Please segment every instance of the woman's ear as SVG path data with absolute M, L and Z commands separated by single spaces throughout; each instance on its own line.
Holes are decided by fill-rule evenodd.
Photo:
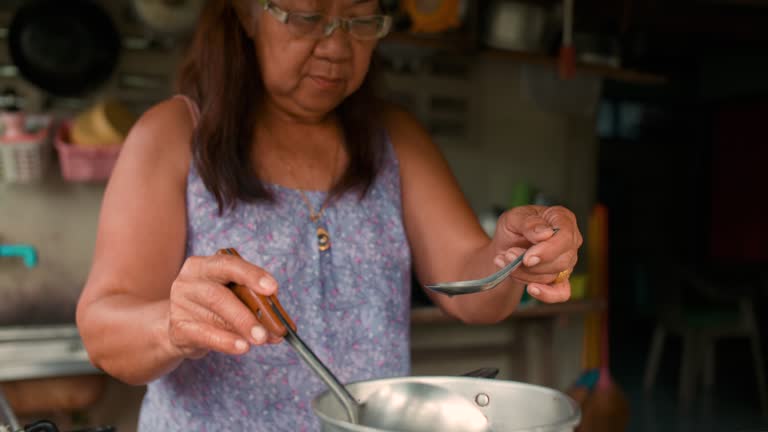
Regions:
M 232 3 L 236 14 L 242 27 L 250 38 L 254 38 L 255 28 L 255 10 L 257 2 L 250 0 L 233 0 Z

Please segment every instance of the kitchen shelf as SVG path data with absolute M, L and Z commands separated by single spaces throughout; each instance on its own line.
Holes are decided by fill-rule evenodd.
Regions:
M 480 47 L 471 36 L 460 32 L 437 35 L 424 35 L 405 32 L 393 32 L 384 39 L 382 43 L 405 45 L 429 49 L 434 49 L 457 54 L 469 54 L 476 55 L 528 64 L 547 66 L 556 68 L 558 60 L 555 56 L 539 53 Z M 634 70 L 603 65 L 581 63 L 576 66 L 576 72 L 599 76 L 611 80 L 646 85 L 659 85 L 667 82 L 667 78 L 663 76 Z
M 459 53 L 476 52 L 476 44 L 469 35 L 459 32 L 453 32 L 441 34 L 427 34 L 403 32 L 392 32 L 383 39 L 383 43 L 404 45 L 441 50 Z
M 520 305 L 516 311 L 511 314 L 507 320 L 512 320 L 538 318 L 544 318 L 562 315 L 568 315 L 602 311 L 606 306 L 606 302 L 601 299 L 582 299 L 578 300 L 572 300 L 562 303 L 547 304 L 536 301 Z M 425 306 L 423 307 L 414 307 L 411 311 L 411 322 L 414 324 L 437 324 L 452 323 L 459 322 L 454 318 L 447 315 L 435 306 Z
M 579 72 L 601 76 L 607 79 L 629 82 L 640 84 L 655 85 L 663 84 L 667 82 L 666 77 L 659 75 L 632 70 L 603 65 L 580 63 L 576 65 L 576 71 Z M 482 54 L 494 58 L 513 60 L 524 63 L 548 66 L 557 67 L 558 61 L 556 57 L 544 54 L 518 51 L 495 49 L 485 49 Z

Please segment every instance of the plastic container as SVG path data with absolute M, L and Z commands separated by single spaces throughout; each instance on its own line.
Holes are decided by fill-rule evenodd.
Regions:
M 7 183 L 29 183 L 36 182 L 42 179 L 50 165 L 51 157 L 51 117 L 39 115 L 29 115 L 19 112 L 5 112 L 0 115 L 0 182 Z
M 71 144 L 69 133 L 72 124 L 68 121 L 62 123 L 57 130 L 54 141 L 55 147 L 58 153 L 61 172 L 64 179 L 71 182 L 93 182 L 106 181 L 110 176 L 122 147 L 122 143 L 100 145 L 102 146 L 84 147 Z
M 102 100 L 94 105 L 89 109 L 77 115 L 70 123 L 70 142 L 80 147 L 99 147 L 123 142 L 136 120 L 136 116 L 121 103 L 114 100 Z

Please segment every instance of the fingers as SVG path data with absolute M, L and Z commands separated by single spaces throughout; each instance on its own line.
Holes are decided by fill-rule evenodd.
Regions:
M 208 283 L 196 285 L 188 294 L 186 298 L 219 319 L 218 320 L 210 318 L 206 321 L 212 321 L 225 329 L 236 333 L 244 338 L 249 339 L 251 343 L 260 344 L 265 343 L 267 335 L 258 320 L 247 306 L 235 296 L 231 290 L 221 284 Z M 255 335 L 253 330 L 257 325 L 262 331 L 256 330 Z
M 526 249 L 515 247 L 509 249 L 505 252 L 497 256 L 494 260 L 495 265 L 500 268 L 504 267 L 508 264 L 517 259 Z
M 554 281 L 560 272 L 573 269 L 578 261 L 578 250 L 584 242 L 577 225 L 575 215 L 569 210 L 560 206 L 547 207 L 537 206 L 524 206 L 507 211 L 500 220 L 503 229 L 494 238 L 496 245 L 502 252 L 493 260 L 498 267 L 502 267 L 517 258 L 523 251 L 521 247 L 527 247 L 523 264 L 514 271 L 511 277 L 525 284 L 530 295 L 544 302 L 552 303 L 565 301 L 570 298 L 570 284 L 568 280 Z
M 497 232 L 495 237 L 505 240 L 508 244 L 499 245 L 504 249 L 522 240 L 526 240 L 534 243 L 543 240 L 552 234 L 551 226 L 549 226 L 548 221 L 540 215 L 546 209 L 541 206 L 524 206 L 511 209 L 502 214 L 499 220 Z
M 557 256 L 569 249 L 577 250 L 582 245 L 582 238 L 577 226 L 575 215 L 570 210 L 560 206 L 547 207 L 530 205 L 514 208 L 504 213 L 499 220 L 500 228 L 494 237 L 498 250 L 505 250 L 511 247 L 523 247 L 530 245 L 549 244 L 545 247 L 532 247 L 524 262 L 525 266 L 533 266 L 542 261 L 551 261 Z M 552 244 L 550 240 L 558 240 Z
M 526 284 L 528 293 L 533 297 L 543 302 L 550 303 L 555 303 L 567 301 L 570 297 L 571 291 L 569 280 L 567 278 L 560 282 L 555 281 L 562 269 L 573 269 L 576 263 L 576 257 L 574 253 L 569 257 L 563 256 L 558 258 L 552 263 L 542 264 L 532 267 L 528 267 L 520 266 L 512 273 L 512 277 L 519 282 Z M 525 250 L 521 248 L 512 248 L 506 252 L 496 257 L 494 263 L 500 268 L 515 260 Z M 556 271 L 551 271 L 552 268 L 556 268 Z
M 186 357 L 196 358 L 199 350 L 202 354 L 211 350 L 233 354 L 241 354 L 247 352 L 250 345 L 260 345 L 268 342 L 269 336 L 264 328 L 247 308 L 236 298 L 227 298 L 231 294 L 226 288 L 210 283 L 208 289 L 203 285 L 195 285 L 190 292 L 172 294 L 170 317 L 170 334 L 172 342 L 179 348 Z
M 268 296 L 276 293 L 277 283 L 271 275 L 264 270 L 245 261 L 238 257 L 216 255 L 211 257 L 191 257 L 185 263 L 171 290 L 170 323 L 169 329 L 172 342 L 178 347 L 185 356 L 194 358 L 212 350 L 232 354 L 242 354 L 248 351 L 250 345 L 259 345 L 267 343 L 280 343 L 281 337 L 269 334 L 249 308 L 225 285 L 232 282 L 245 286 L 256 294 Z
M 550 254 L 536 255 L 534 250 L 531 256 L 540 258 L 537 260 L 529 261 L 529 255 L 531 252 L 526 253 L 524 264 L 522 271 L 531 274 L 541 275 L 546 274 L 555 275 L 564 270 L 574 268 L 578 261 L 578 255 L 576 250 L 566 250 L 565 252 L 557 256 L 550 258 Z M 555 276 L 552 276 L 549 280 L 553 280 Z M 529 265 L 524 265 L 527 260 Z
M 549 285 L 547 284 L 536 283 L 528 284 L 527 291 L 531 296 L 545 303 L 557 303 L 564 302 L 570 299 L 571 293 L 570 281 L 567 279 L 561 282 Z
M 583 239 L 578 227 L 575 214 L 567 208 L 560 206 L 553 206 L 545 209 L 542 215 L 551 225 L 558 228 L 571 236 L 574 243 L 580 247 L 583 243 Z
M 574 252 L 568 252 L 549 262 L 543 262 L 537 265 L 531 267 L 519 266 L 513 273 L 514 278 L 524 283 L 542 283 L 546 284 L 551 282 L 556 278 L 558 273 L 565 269 L 571 269 L 575 267 L 579 256 Z M 511 248 L 504 253 L 497 256 L 494 261 L 495 265 L 500 268 L 515 260 L 526 249 L 518 248 Z
M 234 355 L 240 355 L 245 353 L 250 349 L 250 344 L 244 339 L 236 334 L 203 322 L 191 320 L 172 320 L 170 326 L 169 331 L 172 341 L 181 351 L 184 356 L 188 358 L 197 358 L 201 357 L 211 350 Z
M 551 225 L 545 218 L 537 215 L 526 218 L 523 224 L 522 232 L 524 236 L 530 243 L 535 244 L 545 241 L 554 235 L 558 229 L 555 225 Z
M 222 254 L 218 254 L 210 257 L 190 257 L 184 267 L 190 266 L 189 272 L 201 279 L 205 279 L 222 284 L 233 282 L 247 287 L 258 294 L 267 296 L 272 295 L 276 292 L 278 285 L 276 280 L 266 271 L 238 257 Z
M 583 242 L 582 237 L 577 227 L 575 217 L 572 212 L 562 207 L 552 207 L 545 210 L 543 217 L 558 229 L 550 237 L 543 241 L 533 244 L 526 254 L 524 264 L 529 267 L 535 266 L 541 263 L 547 263 L 549 267 L 543 267 L 538 270 L 542 272 L 546 271 L 556 273 L 567 268 L 572 268 L 575 263 L 577 253 Z

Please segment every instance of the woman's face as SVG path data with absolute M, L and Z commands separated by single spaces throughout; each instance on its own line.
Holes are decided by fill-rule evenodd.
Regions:
M 265 10 L 259 0 L 241 0 L 250 3 L 249 13 L 240 15 L 247 19 L 242 22 L 255 43 L 264 85 L 271 102 L 290 114 L 300 116 L 324 116 L 360 87 L 368 70 L 372 54 L 376 45 L 376 39 L 360 40 L 339 26 L 328 37 L 322 34 L 323 24 L 318 26 L 321 30 L 314 35 L 302 35 L 300 30 L 307 27 L 313 14 L 322 14 L 329 17 L 355 18 L 379 14 L 378 0 L 275 0 L 272 11 Z M 295 15 L 286 23 L 280 21 L 278 16 L 282 11 L 301 13 L 301 20 L 292 20 Z M 315 17 L 324 23 L 330 22 L 327 18 Z

